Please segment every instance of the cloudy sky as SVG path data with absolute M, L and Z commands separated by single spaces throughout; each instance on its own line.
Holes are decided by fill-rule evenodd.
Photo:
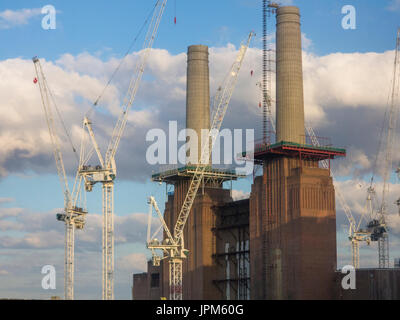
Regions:
M 155 1 L 87 1 L 20 1 L 3 0 L 0 4 L 0 34 L 3 44 L 0 53 L 0 267 L 0 298 L 47 298 L 53 295 L 63 296 L 64 226 L 54 218 L 63 206 L 63 199 L 41 103 L 39 89 L 33 82 L 35 72 L 31 57 L 38 55 L 74 144 L 79 145 L 81 133 L 81 120 L 101 92 L 143 24 Z M 149 165 L 146 160 L 146 133 L 153 128 L 167 129 L 169 121 L 177 121 L 181 129 L 185 123 L 186 49 L 191 44 L 204 44 L 210 47 L 211 92 L 215 91 L 233 62 L 239 46 L 252 29 L 258 34 L 247 54 L 223 127 L 234 129 L 255 129 L 256 137 L 260 137 L 261 115 L 258 107 L 261 96 L 256 84 L 260 80 L 261 44 L 261 0 L 170 1 L 168 5 L 136 99 L 117 155 L 118 181 L 115 188 L 116 270 L 115 296 L 119 299 L 130 299 L 132 273 L 144 271 L 148 254 L 145 248 L 147 209 L 146 197 L 154 195 L 162 208 L 165 198 L 165 187 L 150 182 L 149 177 L 159 167 Z M 293 0 L 284 2 L 299 5 L 302 13 L 303 58 L 306 119 L 320 137 L 330 137 L 333 145 L 347 148 L 349 157 L 335 162 L 336 181 L 357 219 L 364 210 L 367 187 L 373 171 L 382 123 L 388 100 L 393 71 L 394 50 L 400 11 L 400 0 L 375 1 L 355 0 L 347 1 L 356 8 L 357 25 L 355 30 L 343 30 L 342 25 L 342 1 Z M 87 196 L 89 214 L 85 231 L 76 233 L 76 299 L 101 299 L 101 200 L 100 187 Z M 97 108 L 91 114 L 94 130 L 103 152 L 106 147 L 143 42 L 143 33 L 135 43 Z M 350 245 L 346 238 L 347 218 L 337 203 L 338 268 L 351 262 Z M 399 245 L 400 223 L 395 205 L 391 205 L 389 218 L 391 258 L 400 257 Z M 57 289 L 51 292 L 41 289 L 41 268 L 45 265 L 55 265 L 57 273 Z M 56 30 L 42 30 L 42 6 L 52 4 L 57 10 Z M 361 266 L 374 268 L 377 264 L 377 249 L 375 244 L 369 248 L 361 247 Z M 72 181 L 76 160 L 65 136 L 61 136 L 64 159 Z M 251 185 L 251 177 L 234 184 L 234 197 L 247 196 Z M 400 194 L 400 188 L 393 174 L 389 204 L 393 204 Z M 395 147 L 395 167 L 400 159 L 399 148 Z M 376 188 L 379 196 L 382 187 L 378 176 Z

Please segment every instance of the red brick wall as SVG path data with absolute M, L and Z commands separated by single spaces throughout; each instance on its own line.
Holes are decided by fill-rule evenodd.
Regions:
M 216 242 L 215 235 L 211 229 L 215 226 L 216 218 L 213 206 L 231 201 L 230 191 L 219 188 L 210 188 L 206 187 L 203 195 L 203 188 L 199 189 L 184 231 L 185 248 L 189 250 L 189 257 L 184 261 L 183 268 L 183 296 L 185 300 L 222 299 L 221 293 L 213 283 L 216 276 L 218 267 L 213 257 L 216 252 Z M 166 205 L 165 215 L 167 223 L 172 231 L 176 220 L 186 195 L 188 188 L 189 181 L 182 180 L 175 185 L 174 192 L 174 196 L 170 197 Z M 169 267 L 168 262 L 166 259 L 163 263 L 164 268 L 163 273 L 163 292 L 164 296 L 169 298 Z
M 250 202 L 250 229 L 251 293 L 252 299 L 330 299 L 334 297 L 334 273 L 336 269 L 336 221 L 334 187 L 328 170 L 318 168 L 316 162 L 281 157 L 271 160 L 264 165 L 263 176 L 256 179 L 252 187 Z

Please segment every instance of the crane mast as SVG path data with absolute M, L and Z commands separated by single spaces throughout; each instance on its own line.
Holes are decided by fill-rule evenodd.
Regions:
M 271 144 L 271 139 L 270 134 L 271 133 L 267 132 L 275 126 L 273 125 L 268 129 L 268 120 L 267 120 L 270 115 L 272 104 L 271 94 L 272 90 L 271 86 L 272 84 L 272 79 L 273 50 L 269 46 L 269 19 L 273 13 L 275 13 L 280 4 L 274 2 L 270 0 L 263 0 L 263 36 L 262 41 L 263 45 L 262 60 L 262 79 L 259 84 L 262 91 L 263 97 L 262 109 L 263 123 L 262 131 L 263 133 L 263 144 Z
M 76 175 L 72 196 L 69 189 L 68 181 L 63 160 L 59 137 L 56 130 L 52 108 L 52 95 L 42 68 L 40 61 L 38 57 L 34 57 L 33 60 L 37 77 L 36 78 L 41 94 L 42 103 L 53 149 L 54 156 L 58 173 L 62 188 L 64 197 L 64 213 L 60 213 L 56 214 L 57 220 L 65 223 L 65 245 L 64 268 L 64 294 L 66 300 L 74 300 L 74 233 L 75 229 L 83 229 L 85 224 L 85 217 L 87 213 L 84 209 L 76 207 L 80 191 L 80 185 L 82 180 Z
M 187 257 L 188 250 L 184 249 L 183 232 L 193 204 L 205 172 L 207 166 L 204 164 L 209 163 L 211 155 L 208 149 L 210 144 L 204 143 L 202 149 L 200 160 L 197 165 L 184 201 L 176 222 L 173 235 L 170 232 L 162 217 L 159 216 L 162 222 L 168 238 L 161 244 L 155 239 L 149 242 L 147 246 L 153 253 L 153 263 L 158 266 L 161 259 L 155 252 L 155 250 L 162 250 L 167 256 L 169 260 L 169 270 L 170 300 L 182 300 L 183 296 L 182 290 L 183 268 L 183 260 Z M 230 101 L 237 82 L 238 76 L 241 66 L 254 33 L 252 31 L 247 39 L 247 43 L 241 46 L 237 58 L 232 66 L 228 75 L 223 83 L 219 88 L 215 97 L 213 106 L 212 121 L 211 129 L 207 141 L 211 141 L 211 149 L 212 149 L 218 135 Z M 156 206 L 154 198 L 150 198 L 150 205 Z
M 386 221 L 386 216 L 388 213 L 388 203 L 389 183 L 391 175 L 393 162 L 393 151 L 395 140 L 399 109 L 399 93 L 400 85 L 399 81 L 400 69 L 400 27 L 397 32 L 393 77 L 390 100 L 388 118 L 388 124 L 387 131 L 384 143 L 383 166 L 383 185 L 381 202 L 376 220 L 372 220 L 368 226 L 372 231 L 373 239 L 378 242 L 379 268 L 389 268 L 389 242 L 388 231 Z
M 97 183 L 102 183 L 102 189 L 103 227 L 102 230 L 102 300 L 114 300 L 114 181 L 116 177 L 116 171 L 115 156 L 128 119 L 129 112 L 135 99 L 149 56 L 155 40 L 162 17 L 166 6 L 167 0 L 159 0 L 156 3 L 153 15 L 149 25 L 139 60 L 137 64 L 126 95 L 123 102 L 123 108 L 115 126 L 104 158 L 102 157 L 92 129 L 90 120 L 85 117 L 84 124 L 88 131 L 93 145 L 96 151 L 100 165 L 95 167 L 87 166 L 81 166 L 80 175 L 84 177 L 87 191 L 92 191 L 93 185 Z

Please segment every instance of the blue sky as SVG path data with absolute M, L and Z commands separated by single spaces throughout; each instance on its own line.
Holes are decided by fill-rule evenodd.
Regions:
M 61 74 L 72 81 L 90 81 L 90 94 L 76 95 L 71 101 L 68 92 L 70 83 L 61 82 L 60 91 L 65 90 L 65 110 L 69 109 L 66 102 L 78 101 L 73 113 L 67 115 L 70 120 L 79 118 L 103 85 L 113 68 L 112 58 L 121 59 L 153 6 L 154 1 L 93 1 L 17 1 L 3 0 L 0 4 L 0 38 L 3 44 L 0 53 L 0 77 L 3 71 L 3 92 L 15 92 L 15 96 L 10 95 L 8 102 L 0 102 L 2 112 L 12 112 L 14 103 L 18 104 L 19 116 L 25 118 L 2 133 L 27 131 L 30 137 L 44 128 L 44 122 L 32 123 L 30 116 L 40 104 L 36 90 L 31 83 L 34 76 L 33 67 L 28 62 L 36 54 L 48 62 L 47 68 L 58 86 L 59 79 L 54 76 Z M 348 74 L 346 92 L 329 90 L 330 86 L 321 81 L 317 91 L 327 92 L 326 96 L 308 100 L 310 119 L 322 135 L 332 137 L 335 144 L 348 147 L 351 161 L 359 161 L 353 167 L 350 160 L 338 164 L 338 180 L 350 189 L 352 181 L 368 181 L 377 138 L 369 132 L 379 127 L 383 115 L 382 102 L 366 102 L 361 98 L 352 100 L 356 94 L 350 90 L 356 88 L 371 93 L 369 89 L 351 84 L 360 80 L 356 72 L 370 67 L 375 69 L 362 78 L 382 82 L 377 76 L 382 69 L 382 79 L 390 80 L 391 54 L 386 52 L 393 50 L 400 16 L 400 1 L 353 0 L 349 1 L 294 0 L 289 2 L 299 6 L 302 14 L 303 44 L 307 44 L 304 68 L 307 80 L 312 78 L 314 70 L 339 67 L 342 60 L 366 63 Z M 184 103 L 181 96 L 174 98 L 160 96 L 158 101 L 151 89 L 151 81 L 175 88 L 184 89 L 181 78 L 185 71 L 183 54 L 190 44 L 204 44 L 215 50 L 213 83 L 219 83 L 220 68 L 227 71 L 230 61 L 224 62 L 224 54 L 234 57 L 234 50 L 229 45 L 238 46 L 252 29 L 258 34 L 243 71 L 242 79 L 232 103 L 232 112 L 227 115 L 227 127 L 259 128 L 261 123 L 257 112 L 258 98 L 255 90 L 245 96 L 245 83 L 251 69 L 257 70 L 261 37 L 261 0 L 256 0 L 176 1 L 177 25 L 174 24 L 175 4 L 173 0 L 168 3 L 154 47 L 160 50 L 154 62 L 157 67 L 151 68 L 138 98 L 138 110 L 144 113 L 155 110 L 154 126 L 163 126 L 176 115 L 181 120 Z M 63 197 L 49 146 L 32 143 L 26 155 L 15 152 L 26 147 L 19 147 L 0 157 L 2 169 L 0 184 L 0 207 L 9 211 L 19 209 L 27 214 L 48 213 L 62 206 Z M 143 161 L 145 142 L 140 134 L 149 128 L 139 126 L 137 138 L 130 133 L 123 145 L 120 158 L 123 169 L 116 186 L 115 211 L 118 216 L 134 219 L 132 215 L 147 212 L 146 196 L 154 194 L 162 208 L 165 198 L 165 186 L 160 186 L 142 178 L 158 168 L 146 168 L 144 172 L 137 162 Z M 42 15 L 36 11 L 49 3 L 57 9 L 57 29 L 45 31 L 41 27 Z M 357 13 L 357 30 L 343 30 L 341 22 L 342 18 L 341 7 L 346 4 L 354 5 Z M 130 252 L 145 253 L 144 244 L 139 241 L 121 241 L 118 257 L 125 263 Z M 7 290 L 0 290 L 0 297 L 10 294 L 20 297 L 37 297 L 34 290 L 13 289 L 12 284 L 7 284 Z M 101 213 L 99 187 L 95 193 L 89 195 L 88 205 L 90 212 Z M 0 229 L 0 236 L 21 237 L 34 231 Z M 234 190 L 250 193 L 251 177 L 234 184 Z M 129 290 L 121 284 L 117 289 L 117 298 L 130 299 Z M 6 12 L 21 12 L 22 8 L 32 10 L 22 17 L 9 16 Z M 95 298 L 98 292 L 93 289 L 84 292 L 81 297 Z M 116 85 L 118 99 L 122 95 L 124 79 Z M 162 82 L 169 72 L 181 80 Z M 364 125 L 352 126 L 361 114 L 365 115 Z M 347 224 L 338 207 L 338 225 Z M 340 248 L 341 262 L 345 260 L 348 248 Z M 133 48 L 134 53 L 141 49 L 143 36 Z M 240 117 L 242 107 L 254 110 Z M 8 146 L 4 136 L 0 134 L 0 143 Z M 105 119 L 111 128 L 116 119 Z M 345 237 L 339 230 L 338 239 L 345 242 Z M 125 70 L 121 77 L 129 78 L 129 70 Z M 386 90 L 386 86 L 377 89 L 377 95 Z M 127 129 L 136 133 L 135 123 Z M 14 260 L 9 258 L 7 263 L 10 267 Z M 55 249 L 62 256 L 62 247 Z M 30 279 L 41 278 L 33 273 Z M 357 195 L 356 199 L 362 201 L 363 195 Z M 126 267 L 124 277 L 131 273 Z M 353 132 L 367 132 L 354 136 Z M 9 78 L 15 74 L 16 80 Z M 9 218 L 13 223 L 17 218 Z M 132 272 L 141 270 L 135 267 Z M 1 250 L 13 250 L 9 247 Z M 0 259 L 0 277 L 2 268 Z M 126 280 L 127 288 L 131 284 Z
M 152 8 L 153 1 L 146 1 L 147 5 L 143 5 L 143 1 L 118 1 L 112 5 L 105 1 L 87 1 L 83 2 L 71 1 L 52 1 L 51 3 L 57 10 L 57 30 L 45 31 L 41 28 L 42 15 L 36 15 L 24 24 L 0 31 L 3 42 L 7 44 L 0 53 L 0 59 L 21 58 L 28 59 L 36 55 L 48 60 L 56 60 L 66 53 L 77 55 L 85 51 L 106 60 L 113 56 L 122 57 Z M 261 38 L 261 14 L 258 0 L 249 0 L 189 1 L 169 1 L 162 21 L 155 47 L 165 49 L 174 54 L 184 52 L 187 46 L 194 43 L 206 44 L 211 47 L 225 46 L 227 43 L 240 44 L 247 35 L 249 30 L 255 30 L 259 38 L 252 44 L 259 47 Z M 341 1 L 330 1 L 304 0 L 290 2 L 300 7 L 302 16 L 302 31 L 312 42 L 311 51 L 317 55 L 322 55 L 338 52 L 344 53 L 361 52 L 381 52 L 392 50 L 400 11 L 388 10 L 395 1 L 380 1 L 360 0 L 350 2 L 357 9 L 357 30 L 344 30 L 341 25 L 342 14 L 341 9 L 345 3 Z M 9 10 L 19 10 L 23 8 L 40 8 L 50 3 L 46 1 L 14 1 L 4 0 L 0 5 L 0 11 Z M 31 189 L 35 181 L 23 182 L 24 189 Z M 133 50 L 140 50 L 143 36 L 136 43 Z M 6 184 L 20 184 L 16 178 Z M 56 196 L 57 191 L 50 187 L 48 191 Z M 174 24 L 175 11 L 178 24 Z M 142 211 L 144 206 L 137 206 Z
M 0 54 L 1 59 L 19 56 L 28 58 L 35 54 L 48 59 L 55 59 L 65 53 L 77 54 L 83 52 L 113 54 L 121 56 L 142 24 L 152 5 L 152 1 L 116 1 L 112 6 L 106 1 L 51 1 L 59 13 L 57 17 L 57 31 L 45 32 L 41 29 L 40 16 L 34 17 L 28 24 L 1 31 L 2 41 L 7 44 Z M 301 8 L 303 20 L 302 31 L 316 44 L 314 49 L 317 54 L 325 54 L 335 52 L 360 52 L 389 50 L 393 48 L 393 35 L 397 25 L 399 12 L 388 9 L 393 1 L 353 0 L 349 2 L 337 1 L 302 0 L 293 2 Z M 177 0 L 176 11 L 178 24 L 174 26 L 173 19 L 175 14 L 174 1 L 169 1 L 161 26 L 156 46 L 177 54 L 184 51 L 187 45 L 197 42 L 213 46 L 220 46 L 230 42 L 236 44 L 243 40 L 251 29 L 260 32 L 261 13 L 258 0 L 181 1 Z M 341 26 L 341 9 L 344 4 L 353 4 L 357 11 L 357 29 L 353 31 L 343 30 Z M 46 1 L 16 1 L 4 0 L 0 5 L 0 10 L 28 8 L 40 8 L 50 3 Z

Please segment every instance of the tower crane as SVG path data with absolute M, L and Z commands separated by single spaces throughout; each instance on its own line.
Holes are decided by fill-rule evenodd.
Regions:
M 384 137 L 382 135 L 383 149 L 382 155 L 383 157 L 383 169 L 382 173 L 383 183 L 382 195 L 378 210 L 367 226 L 371 233 L 371 241 L 378 241 L 378 246 L 379 268 L 389 268 L 389 243 L 388 230 L 386 222 L 386 217 L 388 213 L 388 203 L 389 183 L 392 171 L 394 146 L 399 112 L 399 94 L 400 84 L 399 80 L 400 72 L 400 27 L 397 32 L 395 55 L 390 101 L 388 107 L 387 130 Z M 399 169 L 395 172 L 400 173 Z M 398 200 L 396 203 L 400 204 Z
M 85 224 L 85 218 L 87 211 L 82 208 L 77 206 L 78 201 L 82 200 L 80 195 L 82 179 L 77 173 L 72 193 L 70 192 L 61 149 L 60 144 L 60 140 L 56 128 L 52 109 L 55 108 L 60 117 L 58 110 L 44 74 L 40 61 L 38 57 L 34 57 L 33 60 L 37 77 L 34 82 L 39 85 L 43 107 L 53 149 L 54 156 L 59 177 L 64 196 L 64 212 L 56 214 L 57 220 L 65 223 L 65 240 L 64 285 L 65 300 L 74 300 L 74 233 L 75 229 L 82 230 Z
M 151 50 L 166 6 L 167 0 L 157 0 L 152 18 L 146 35 L 141 56 L 138 62 L 133 76 L 130 82 L 129 88 L 124 100 L 122 111 L 113 130 L 112 136 L 110 141 L 104 159 L 102 156 L 94 135 L 89 118 L 85 117 L 84 124 L 89 134 L 95 150 L 97 154 L 100 164 L 94 167 L 85 165 L 82 165 L 79 171 L 80 175 L 85 178 L 85 187 L 88 192 L 92 191 L 94 183 L 102 183 L 103 232 L 102 230 L 102 300 L 114 300 L 114 181 L 116 177 L 116 169 L 115 156 L 128 119 L 128 115 L 137 93 L 148 59 Z
M 369 246 L 371 239 L 371 233 L 366 230 L 361 229 L 361 224 L 365 217 L 366 212 L 365 209 L 357 224 L 351 210 L 346 201 L 339 187 L 336 184 L 335 189 L 335 193 L 340 204 L 347 217 L 349 224 L 348 237 L 351 242 L 352 246 L 352 263 L 353 267 L 357 269 L 360 267 L 359 260 L 359 242 L 366 242 Z M 315 132 L 311 126 L 307 125 L 306 129 L 311 141 L 314 146 L 321 146 Z M 372 200 L 373 190 L 370 190 L 370 193 L 368 194 L 367 201 L 366 205 L 372 205 Z M 330 168 L 329 164 L 327 160 L 322 160 L 321 164 L 323 168 L 328 169 Z M 334 172 L 330 169 L 331 173 L 332 179 L 335 180 Z
M 184 248 L 183 232 L 193 204 L 205 172 L 207 166 L 204 164 L 209 163 L 211 155 L 208 151 L 209 144 L 205 142 L 202 148 L 201 157 L 191 181 L 184 201 L 175 225 L 173 235 L 170 231 L 161 214 L 158 209 L 157 204 L 154 198 L 150 196 L 149 205 L 155 208 L 160 219 L 166 235 L 167 236 L 162 243 L 156 239 L 151 239 L 146 245 L 152 252 L 153 265 L 159 265 L 162 258 L 169 260 L 169 272 L 170 300 L 182 300 L 183 296 L 182 290 L 183 268 L 183 261 L 187 256 L 188 250 Z M 212 117 L 212 123 L 207 142 L 211 140 L 211 149 L 213 148 L 224 118 L 231 98 L 237 82 L 238 76 L 241 66 L 254 33 L 252 31 L 247 39 L 247 43 L 242 45 L 235 61 L 231 68 L 229 73 L 222 86 L 220 86 L 214 99 Z M 158 255 L 156 250 L 162 250 L 164 254 L 164 258 Z

